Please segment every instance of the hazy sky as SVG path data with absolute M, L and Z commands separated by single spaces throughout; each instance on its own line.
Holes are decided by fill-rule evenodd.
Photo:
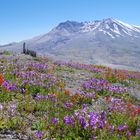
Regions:
M 128 23 L 138 25 L 140 26 L 140 0 L 0 0 L 0 44 L 3 44 L 16 41 L 20 41 L 26 39 L 31 38 L 34 36 L 46 33 L 59 23 L 68 20 L 82 21 L 86 21 L 106 18 L 111 17 L 121 20 Z

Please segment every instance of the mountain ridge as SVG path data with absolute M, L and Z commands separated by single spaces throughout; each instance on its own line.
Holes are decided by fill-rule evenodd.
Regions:
M 140 68 L 140 64 L 138 61 L 140 58 L 140 27 L 128 24 L 116 19 L 110 18 L 105 18 L 107 19 L 90 21 L 80 22 L 72 21 L 68 20 L 59 24 L 55 27 L 49 32 L 47 33 L 33 38 L 9 45 L 4 46 L 0 46 L 0 50 L 6 49 L 19 52 L 22 51 L 22 46 L 23 42 L 26 42 L 26 46 L 36 51 L 41 54 L 46 54 L 51 56 L 56 59 L 61 59 L 77 61 L 81 61 L 85 63 L 90 63 L 110 65 L 119 66 L 125 66 L 138 69 Z

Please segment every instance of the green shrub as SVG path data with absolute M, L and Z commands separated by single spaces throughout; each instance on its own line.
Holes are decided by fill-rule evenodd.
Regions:
M 10 51 L 6 50 L 4 50 L 3 53 L 5 55 L 10 55 L 12 53 Z

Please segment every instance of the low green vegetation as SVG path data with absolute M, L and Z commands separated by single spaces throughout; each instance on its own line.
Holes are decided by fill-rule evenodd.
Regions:
M 51 139 L 62 140 L 60 139 L 69 140 L 138 140 L 140 136 L 140 115 L 139 99 L 131 95 L 132 89 L 140 89 L 140 73 L 131 71 L 121 70 L 114 70 L 107 67 L 95 65 L 89 65 L 70 62 L 65 62 L 59 61 L 55 62 L 51 61 L 46 57 L 29 59 L 17 59 L 12 54 L 10 60 L 6 57 L 0 58 L 0 129 L 4 131 L 14 131 L 18 134 L 21 134 L 28 139 L 39 140 Z M 73 83 L 73 87 L 68 85 Z M 20 56 L 24 58 L 24 55 Z

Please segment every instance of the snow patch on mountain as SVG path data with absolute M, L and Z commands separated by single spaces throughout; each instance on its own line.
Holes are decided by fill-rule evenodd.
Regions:
M 108 32 L 107 33 L 110 37 L 114 39 L 115 37 L 111 34 Z M 119 36 L 118 35 L 118 37 L 119 37 Z
M 80 23 L 71 21 L 67 21 L 58 25 L 56 28 L 56 29 L 63 30 L 63 31 L 65 34 L 66 35 L 71 35 L 73 33 L 93 33 L 94 31 L 95 35 L 99 32 L 103 32 L 103 34 L 107 34 L 105 35 L 112 37 L 110 38 L 121 37 L 125 37 L 129 36 L 131 37 L 140 36 L 137 34 L 140 34 L 140 27 L 138 26 L 136 26 L 130 25 L 119 20 L 113 19 L 114 18 L 109 18 L 107 19 L 91 21 L 81 22 Z

